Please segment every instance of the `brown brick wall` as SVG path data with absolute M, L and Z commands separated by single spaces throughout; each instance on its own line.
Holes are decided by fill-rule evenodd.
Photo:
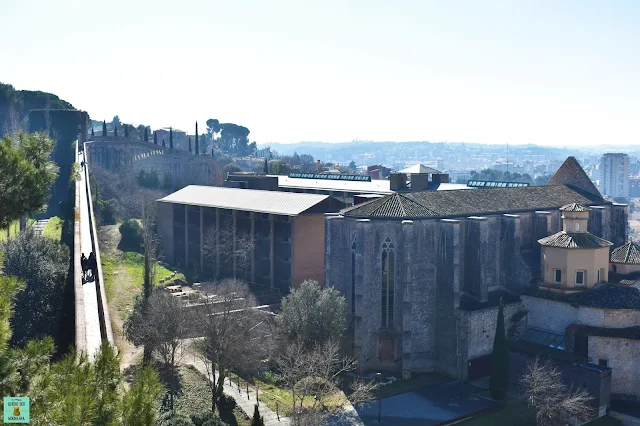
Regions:
M 291 286 L 298 287 L 300 283 L 306 279 L 312 279 L 317 281 L 324 287 L 324 243 L 325 219 L 323 214 L 315 215 L 303 215 L 292 218 L 292 236 L 291 259 L 292 265 Z

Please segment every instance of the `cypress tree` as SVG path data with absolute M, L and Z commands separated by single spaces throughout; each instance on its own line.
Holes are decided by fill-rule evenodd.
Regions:
M 191 137 L 189 137 L 189 153 L 191 153 L 192 149 L 191 141 Z
M 490 389 L 491 394 L 494 399 L 500 400 L 504 398 L 508 386 L 509 362 L 509 348 L 505 333 L 504 312 L 503 301 L 501 297 L 499 307 L 491 364 Z
M 170 137 L 169 143 L 170 149 L 173 149 L 173 138 L 172 129 L 170 126 L 170 130 L 169 139 Z
M 107 129 L 106 120 L 103 120 L 103 137 L 106 137 L 107 135 Z
M 155 131 L 153 132 L 154 140 L 154 144 L 158 145 L 156 144 L 158 144 L 157 136 L 157 132 Z
M 166 147 L 165 142 L 165 140 L 163 136 L 162 142 L 162 146 L 165 147 Z
M 91 138 L 93 141 L 94 137 L 94 130 L 92 126 L 91 131 Z
M 260 416 L 259 410 L 257 405 L 255 405 L 254 408 L 254 412 L 253 417 L 251 422 L 251 426 L 264 426 L 264 421 L 262 416 Z
M 114 138 L 117 138 L 117 127 L 114 126 Z
M 214 157 L 215 159 L 214 148 L 212 148 L 212 149 L 212 155 L 211 153 L 213 159 Z
M 124 127 L 124 137 L 128 137 L 128 125 L 125 124 Z
M 195 154 L 198 155 L 199 155 L 199 143 L 198 128 L 198 124 L 196 120 L 195 135 Z
M 267 174 L 268 174 L 268 161 L 265 157 L 264 164 L 264 173 Z
M 148 131 L 146 126 L 145 125 L 144 134 L 144 142 L 148 142 Z

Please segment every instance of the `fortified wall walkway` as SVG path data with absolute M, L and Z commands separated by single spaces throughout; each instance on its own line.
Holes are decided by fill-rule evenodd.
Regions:
M 79 178 L 76 182 L 76 193 L 75 208 L 76 214 L 74 232 L 74 285 L 75 307 L 75 343 L 78 352 L 87 354 L 91 359 L 98 352 L 103 340 L 113 343 L 113 339 L 107 306 L 98 244 L 93 209 L 91 202 L 91 191 L 88 179 L 88 164 L 80 168 Z M 98 264 L 98 270 L 95 276 L 86 280 L 82 278 L 80 259 L 82 252 L 88 258 L 91 252 L 95 253 Z M 79 165 L 85 160 L 83 152 L 78 152 L 76 160 Z

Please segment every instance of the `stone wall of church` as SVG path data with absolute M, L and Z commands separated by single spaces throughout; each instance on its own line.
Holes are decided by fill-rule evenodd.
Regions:
M 397 369 L 407 374 L 411 371 L 439 370 L 455 376 L 466 373 L 467 324 L 458 311 L 461 293 L 465 291 L 479 301 L 486 301 L 489 290 L 510 286 L 515 282 L 517 289 L 528 283 L 529 277 L 526 266 L 519 257 L 518 217 L 495 216 L 457 220 L 385 221 L 358 220 L 328 215 L 325 238 L 325 283 L 340 290 L 348 300 L 348 322 L 355 331 L 355 352 L 362 368 Z M 382 278 L 382 246 L 385 242 L 394 244 L 395 256 L 394 321 L 392 327 L 382 328 L 381 308 Z M 355 301 L 355 316 L 351 308 Z M 352 286 L 355 278 L 355 296 Z M 355 259 L 355 270 L 351 265 Z
M 588 336 L 588 354 L 590 361 L 597 364 L 600 359 L 607 360 L 607 364 L 612 370 L 611 393 L 618 394 L 640 396 L 640 370 L 637 366 L 637 356 L 640 352 L 640 341 L 627 339 L 596 336 Z
M 474 311 L 460 311 L 462 322 L 466 331 L 466 343 L 467 357 L 469 360 L 491 354 L 493 349 L 493 345 L 497 323 L 498 311 L 499 308 L 496 306 Z M 508 337 L 518 336 L 526 327 L 526 314 L 522 319 L 517 322 L 512 321 L 513 315 L 525 308 L 521 303 L 504 304 L 504 310 L 505 328 Z

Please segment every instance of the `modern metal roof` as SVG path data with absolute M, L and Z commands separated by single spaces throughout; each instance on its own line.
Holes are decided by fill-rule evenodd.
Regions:
M 293 216 L 303 213 L 308 210 L 331 197 L 327 195 L 315 194 L 307 194 L 286 192 L 206 186 L 190 185 L 159 200 L 161 202 L 237 210 Z
M 412 166 L 411 166 L 404 169 L 400 170 L 400 173 L 404 173 L 409 174 L 413 173 L 420 174 L 426 173 L 433 174 L 438 174 L 442 173 L 440 171 L 428 166 L 426 166 L 422 164 L 417 164 Z
M 390 180 L 372 180 L 369 182 L 351 181 L 324 179 L 292 178 L 287 176 L 278 176 L 278 186 L 282 188 L 323 190 L 328 191 L 336 191 L 360 193 L 390 194 L 394 192 L 390 189 Z

